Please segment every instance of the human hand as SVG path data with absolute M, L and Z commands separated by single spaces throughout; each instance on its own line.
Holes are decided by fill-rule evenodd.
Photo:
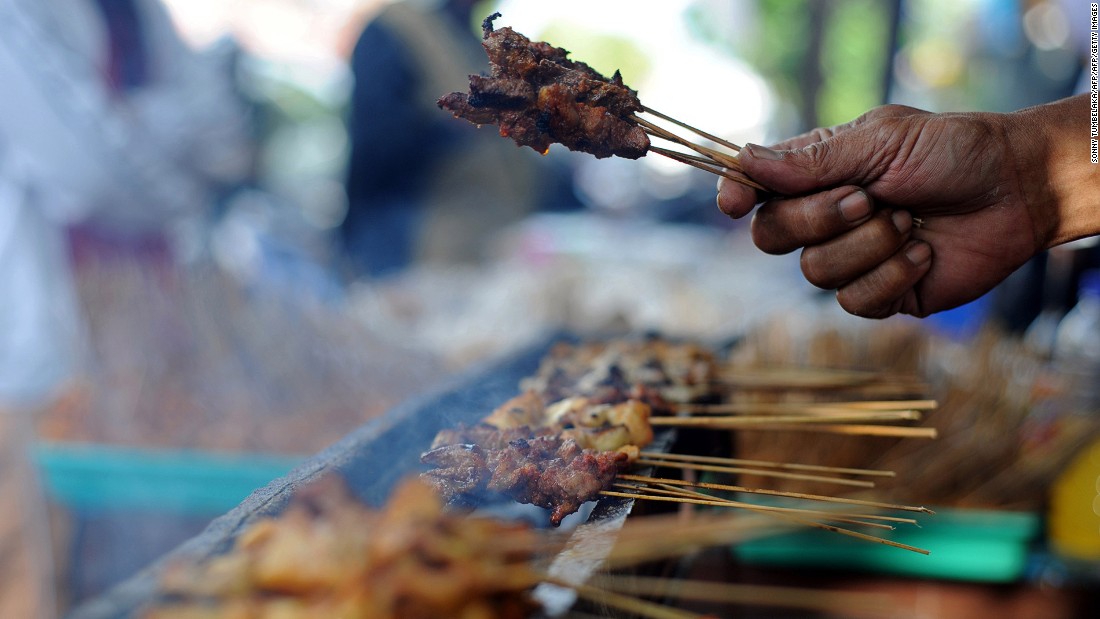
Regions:
M 768 148 L 748 144 L 739 157 L 744 173 L 773 192 L 763 196 L 747 186 L 724 179 L 719 183 L 718 208 L 733 218 L 745 217 L 761 199 L 765 200 L 752 219 L 753 242 L 766 253 L 783 254 L 802 247 L 801 268 L 806 279 L 818 287 L 836 290 L 839 304 L 854 315 L 881 318 L 900 313 L 922 316 L 966 303 L 984 294 L 1048 244 L 1053 233 L 1043 196 L 1037 194 L 1035 171 L 1024 165 L 1013 122 L 1013 114 L 934 114 L 908 107 L 892 105 L 877 108 L 850 123 L 827 129 L 818 129 Z

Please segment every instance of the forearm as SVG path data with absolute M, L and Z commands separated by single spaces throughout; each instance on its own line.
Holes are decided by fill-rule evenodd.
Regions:
M 1006 133 L 1015 157 L 1021 192 L 1031 209 L 1041 243 L 1046 248 L 1100 233 L 1100 166 L 1090 162 L 1090 102 L 1087 93 L 1048 104 L 1025 109 L 1005 116 Z

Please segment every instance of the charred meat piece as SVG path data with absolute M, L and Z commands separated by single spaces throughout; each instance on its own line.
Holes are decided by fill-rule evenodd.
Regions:
M 421 478 L 437 489 L 442 496 L 451 497 L 476 494 L 484 487 L 490 472 L 484 450 L 476 445 L 464 444 L 454 444 L 431 450 L 422 455 L 421 462 L 437 467 L 422 474 Z
M 606 344 L 557 345 L 543 361 L 537 373 L 523 382 L 521 388 L 536 391 L 549 403 L 574 395 L 583 395 L 592 402 L 615 403 L 631 398 L 644 402 L 659 414 L 671 414 L 672 402 L 688 402 L 707 394 L 718 364 L 713 355 L 704 348 L 691 344 L 676 344 L 659 339 L 649 339 L 639 342 L 618 342 Z
M 486 449 L 472 445 L 450 445 L 434 449 L 422 455 L 422 462 L 440 467 L 422 474 L 422 478 L 429 482 L 449 501 L 461 504 L 475 503 L 477 499 L 497 494 L 509 497 L 519 502 L 537 505 L 551 510 L 550 522 L 556 526 L 568 515 L 576 511 L 585 502 L 598 498 L 600 491 L 610 487 L 617 473 L 629 464 L 629 456 L 620 452 L 598 452 L 581 448 L 574 440 L 555 436 L 544 436 L 531 439 L 519 439 L 500 449 Z
M 507 428 L 499 428 L 483 422 L 472 426 L 460 424 L 454 429 L 446 428 L 438 432 L 432 444 L 432 449 L 447 445 L 475 445 L 483 448 L 494 449 L 502 449 L 512 442 L 519 439 L 527 439 L 554 434 L 558 428 L 550 427 L 539 427 L 523 426 Z
M 614 155 L 635 159 L 645 155 L 650 145 L 647 134 L 628 117 L 643 109 L 636 92 L 625 86 L 619 73 L 608 79 L 584 63 L 568 59 L 568 51 L 542 42 L 535 42 L 507 27 L 494 30 L 492 22 L 500 13 L 494 13 L 483 22 L 483 45 L 491 65 L 490 76 L 470 76 L 470 93 L 449 93 L 438 100 L 438 106 L 475 124 L 496 124 L 502 137 L 511 137 L 519 146 L 528 146 L 543 154 L 553 142 L 603 158 Z
M 501 429 L 523 427 L 527 426 L 532 427 L 545 425 L 545 409 L 543 401 L 535 391 L 526 390 L 519 395 L 507 401 L 483 419 L 484 423 Z

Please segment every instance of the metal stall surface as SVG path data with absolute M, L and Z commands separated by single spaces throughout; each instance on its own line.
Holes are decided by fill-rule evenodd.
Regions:
M 556 333 L 505 357 L 464 372 L 433 391 L 403 403 L 381 417 L 364 424 L 333 445 L 302 463 L 288 474 L 251 493 L 240 505 L 216 519 L 202 532 L 108 592 L 76 607 L 66 616 L 70 619 L 121 619 L 140 616 L 142 609 L 158 599 L 159 581 L 166 567 L 177 561 L 199 561 L 229 551 L 238 535 L 256 520 L 282 513 L 296 490 L 330 472 L 342 475 L 351 491 L 370 506 L 383 504 L 398 480 L 423 470 L 419 459 L 439 429 L 462 423 L 474 423 L 518 392 L 520 380 L 535 373 L 542 358 L 556 341 L 576 341 L 575 337 Z M 582 512 L 583 523 L 577 525 L 574 536 L 583 528 L 598 527 L 601 533 L 614 533 L 632 510 L 633 500 L 604 497 L 588 512 Z M 568 590 L 547 591 L 545 586 L 536 594 L 549 610 L 565 611 L 573 600 Z M 565 557 L 559 557 L 556 571 L 568 572 L 571 578 L 582 578 L 598 567 L 601 558 L 588 557 L 568 565 L 560 565 Z M 675 436 L 667 431 L 659 435 L 653 448 L 666 449 Z

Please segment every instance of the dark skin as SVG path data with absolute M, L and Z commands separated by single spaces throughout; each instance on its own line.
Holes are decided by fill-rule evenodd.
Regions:
M 765 253 L 782 254 L 802 248 L 801 269 L 807 280 L 822 288 L 836 290 L 839 304 L 858 316 L 881 318 L 900 313 L 923 316 L 969 302 L 984 294 L 1037 253 L 1054 245 L 1100 232 L 1100 168 L 1088 163 L 1088 118 L 1086 97 L 1076 97 L 1010 114 L 934 114 L 902 106 L 879 107 L 850 123 L 827 129 L 818 129 L 768 148 L 750 145 L 739 156 L 746 175 L 772 190 L 765 196 L 743 185 L 723 179 L 719 184 L 718 207 L 733 218 L 743 217 L 762 201 L 752 220 L 752 239 Z

